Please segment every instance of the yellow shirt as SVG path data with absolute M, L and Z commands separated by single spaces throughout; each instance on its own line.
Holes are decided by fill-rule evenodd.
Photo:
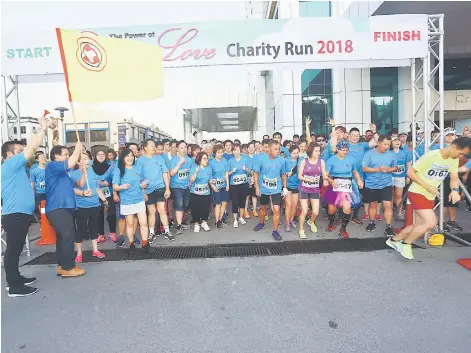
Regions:
M 458 173 L 459 159 L 451 159 L 453 158 L 444 159 L 439 150 L 434 150 L 423 155 L 412 167 L 420 178 L 428 184 L 437 188 L 448 175 L 450 173 Z M 410 192 L 421 194 L 430 200 L 434 200 L 435 197 L 418 184 L 413 182 L 409 189 Z

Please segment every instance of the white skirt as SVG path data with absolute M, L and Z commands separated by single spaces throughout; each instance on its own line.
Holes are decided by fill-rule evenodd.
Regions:
M 125 216 L 128 215 L 137 215 L 135 214 L 146 212 L 146 206 L 144 201 L 134 204 L 124 205 L 120 205 L 120 214 Z

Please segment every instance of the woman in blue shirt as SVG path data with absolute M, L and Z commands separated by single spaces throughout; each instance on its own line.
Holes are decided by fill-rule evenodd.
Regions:
M 406 184 L 406 180 L 407 162 L 408 155 L 407 151 L 402 148 L 401 140 L 397 136 L 391 143 L 391 152 L 393 153 L 395 162 L 397 166 L 398 170 L 392 173 L 393 199 L 396 210 L 396 218 L 399 220 L 403 220 L 402 211 L 398 207 L 402 199 L 403 191 Z
M 41 201 L 46 201 L 45 176 L 46 161 L 47 161 L 45 154 L 41 151 L 36 152 L 36 158 L 38 162 L 38 166 L 30 171 L 30 179 L 32 187 L 35 192 L 36 200 L 36 207 L 40 207 Z
M 90 236 L 92 243 L 92 256 L 101 259 L 106 256 L 98 250 L 98 221 L 100 214 L 101 200 L 106 208 L 108 203 L 106 198 L 99 187 L 99 183 L 101 176 L 96 174 L 90 166 L 91 153 L 86 150 L 86 154 L 82 154 L 79 163 L 79 169 L 71 172 L 70 175 L 76 186 L 74 192 L 76 196 L 77 210 L 75 211 L 76 231 L 75 244 L 77 252 L 75 263 L 82 263 L 82 243 L 88 226 Z
M 137 216 L 140 227 L 140 231 L 142 239 L 142 249 L 150 250 L 150 245 L 148 242 L 148 230 L 144 188 L 146 184 L 142 179 L 142 165 L 136 163 L 136 159 L 132 150 L 126 147 L 120 154 L 118 162 L 118 167 L 114 170 L 112 182 L 114 190 L 119 193 L 120 203 L 120 214 L 125 216 L 126 224 L 126 232 L 130 245 L 131 250 L 135 249 L 134 238 L 134 230 L 135 216 Z
M 207 223 L 210 207 L 210 190 L 209 181 L 212 176 L 212 168 L 208 165 L 209 161 L 209 156 L 204 152 L 200 152 L 196 157 L 195 162 L 190 171 L 190 181 L 191 185 L 190 196 L 190 200 L 192 219 L 194 223 L 194 232 L 198 233 L 202 227 L 205 231 L 209 231 L 210 229 Z
M 250 142 L 247 147 L 248 153 L 245 157 L 247 161 L 246 167 L 248 168 L 247 174 L 248 172 L 248 193 L 245 206 L 244 218 L 249 219 L 251 218 L 248 209 L 249 203 L 251 198 L 252 204 L 252 209 L 253 215 L 256 219 L 258 216 L 257 207 L 257 196 L 255 193 L 253 174 L 254 164 L 256 155 L 255 154 L 255 142 Z
M 234 220 L 233 227 L 237 229 L 239 223 L 243 225 L 247 223 L 243 217 L 245 209 L 247 194 L 248 196 L 248 166 L 247 168 L 248 159 L 241 155 L 241 144 L 234 144 L 233 149 L 233 153 L 234 157 L 228 161 L 228 174 L 230 177 L 230 195 L 232 202 L 232 209 Z
M 214 210 L 216 225 L 217 228 L 222 228 L 222 219 L 229 200 L 229 180 L 227 159 L 223 158 L 224 150 L 221 145 L 215 145 L 213 149 L 214 158 L 210 162 L 210 166 L 212 169 L 212 178 L 210 182 L 211 187 L 214 193 Z
M 286 163 L 288 172 L 287 174 L 288 180 L 287 184 L 288 188 L 288 193 L 284 200 L 285 200 L 285 229 L 287 232 L 291 232 L 291 227 L 296 228 L 294 220 L 299 200 L 298 189 L 299 184 L 298 173 L 298 167 L 300 162 L 299 151 L 299 147 L 296 145 L 294 145 L 289 148 L 290 156 L 286 159 Z

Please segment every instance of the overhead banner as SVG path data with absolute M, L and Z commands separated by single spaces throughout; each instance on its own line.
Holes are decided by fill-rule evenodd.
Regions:
M 141 41 L 160 46 L 163 50 L 164 68 L 176 68 L 214 66 L 225 66 L 229 67 L 244 65 L 257 69 L 267 70 L 279 68 L 285 69 L 355 67 L 398 66 L 409 65 L 411 58 L 426 57 L 428 45 L 427 15 L 390 15 L 388 16 L 375 16 L 364 19 L 334 18 L 301 18 L 282 20 L 247 20 L 223 22 L 214 22 L 86 29 L 81 31 L 91 32 L 101 36 Z M 12 75 L 62 73 L 61 60 L 54 29 L 49 31 L 25 33 L 2 33 L 2 73 Z

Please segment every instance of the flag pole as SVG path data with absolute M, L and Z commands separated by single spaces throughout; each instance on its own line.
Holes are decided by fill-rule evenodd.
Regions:
M 80 141 L 76 119 L 75 114 L 74 105 L 72 101 L 70 101 L 71 106 L 71 110 L 74 123 L 74 126 L 76 134 L 77 141 Z M 85 178 L 88 191 L 90 188 L 88 178 L 88 174 L 86 170 L 85 171 Z M 82 150 L 81 153 L 82 155 Z

